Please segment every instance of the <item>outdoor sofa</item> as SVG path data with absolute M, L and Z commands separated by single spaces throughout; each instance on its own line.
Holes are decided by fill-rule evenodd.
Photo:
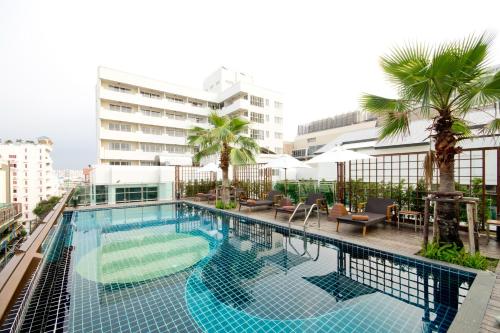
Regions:
M 261 200 L 257 200 L 249 199 L 244 197 L 240 197 L 239 202 L 239 209 L 240 211 L 242 206 L 248 207 L 250 209 L 253 207 L 265 207 L 269 208 L 273 207 L 274 204 L 278 202 L 278 199 L 282 197 L 282 194 L 278 191 L 271 191 L 267 194 L 266 199 Z
M 393 213 L 397 206 L 393 199 L 375 198 L 369 198 L 365 206 L 364 212 L 356 214 L 350 215 L 343 215 L 337 217 L 337 225 L 336 230 L 339 231 L 340 223 L 345 223 L 350 224 L 361 225 L 363 228 L 363 237 L 366 233 L 367 226 L 375 224 L 383 221 L 390 222 L 392 219 Z M 360 220 L 364 218 L 366 220 Z
M 207 193 L 197 193 L 196 197 L 201 201 L 206 200 L 208 204 L 211 200 L 212 201 L 216 200 L 216 191 L 214 190 L 209 190 L 209 192 Z
M 304 211 L 305 213 L 311 208 L 313 204 L 317 204 L 319 209 L 324 208 L 326 204 L 324 195 L 321 193 L 310 193 L 304 203 L 297 212 L 298 213 Z M 278 213 L 283 213 L 291 215 L 295 210 L 297 206 L 293 205 L 283 205 L 285 206 L 275 207 L 275 220 Z

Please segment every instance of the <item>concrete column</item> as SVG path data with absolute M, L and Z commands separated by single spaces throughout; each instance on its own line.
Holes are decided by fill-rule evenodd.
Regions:
M 116 202 L 116 191 L 114 186 L 113 185 L 109 185 L 108 188 L 108 204 L 115 204 Z

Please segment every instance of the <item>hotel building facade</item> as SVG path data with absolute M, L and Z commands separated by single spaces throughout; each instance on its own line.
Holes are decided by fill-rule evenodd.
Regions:
M 192 89 L 104 67 L 99 67 L 97 85 L 97 163 L 112 165 L 149 166 L 161 164 L 168 165 L 191 165 L 193 153 L 186 140 L 189 129 L 195 126 L 208 127 L 208 115 L 213 109 L 222 115 L 238 116 L 250 121 L 248 135 L 256 140 L 260 146 L 278 153 L 283 153 L 283 99 L 280 93 L 255 85 L 251 76 L 222 67 L 204 80 L 203 89 Z

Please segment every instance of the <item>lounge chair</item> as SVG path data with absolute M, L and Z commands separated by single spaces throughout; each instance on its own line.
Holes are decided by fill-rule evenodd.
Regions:
M 206 200 L 207 202 L 208 203 L 216 199 L 216 191 L 214 190 L 209 190 L 209 192 L 207 193 L 197 193 L 196 197 L 201 201 Z
M 337 218 L 337 226 L 336 230 L 339 231 L 340 223 L 354 224 L 363 226 L 363 237 L 366 233 L 367 226 L 375 224 L 383 221 L 390 222 L 392 218 L 393 212 L 397 206 L 393 199 L 369 198 L 366 204 L 364 212 L 356 214 L 339 216 Z
M 301 205 L 299 211 L 298 209 L 297 213 L 304 211 L 305 213 L 310 209 L 313 204 L 317 204 L 319 209 L 320 209 L 325 206 L 325 199 L 323 194 L 321 193 L 313 193 L 309 194 L 303 205 Z M 283 213 L 291 215 L 295 210 L 297 206 L 291 205 L 283 205 L 279 207 L 275 207 L 275 220 L 276 218 L 278 213 Z
M 240 197 L 239 202 L 239 209 L 240 211 L 242 206 L 248 207 L 250 209 L 253 207 L 267 207 L 269 208 L 273 206 L 281 196 L 281 193 L 278 191 L 270 191 L 267 196 L 266 199 L 261 200 L 257 200 L 249 199 L 244 197 Z

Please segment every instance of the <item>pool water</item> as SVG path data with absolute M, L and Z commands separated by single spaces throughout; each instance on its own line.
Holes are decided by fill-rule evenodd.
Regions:
M 75 212 L 63 219 L 63 228 L 54 241 L 64 244 L 53 248 L 53 261 L 68 260 L 67 279 L 61 279 L 61 292 L 48 294 L 51 299 L 63 298 L 57 316 L 64 331 L 79 332 L 446 332 L 474 279 L 474 274 L 318 236 L 289 235 L 287 229 L 236 215 L 219 213 L 189 204 L 167 204 L 152 206 Z M 23 328 L 34 327 L 29 321 L 29 314 L 33 309 L 33 298 Z M 38 326 L 42 332 L 53 322 L 44 322 Z

